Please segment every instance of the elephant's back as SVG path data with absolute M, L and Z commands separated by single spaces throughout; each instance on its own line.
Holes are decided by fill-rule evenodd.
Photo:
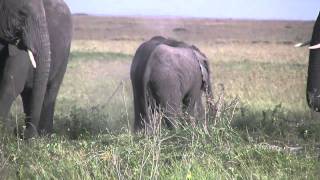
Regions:
M 199 66 L 199 63 L 194 54 L 193 49 L 185 47 L 172 47 L 165 44 L 161 44 L 155 48 L 150 57 L 148 64 L 150 75 L 150 81 L 153 81 L 157 83 L 166 84 L 170 82 L 174 84 L 175 82 L 177 86 L 184 86 L 181 88 L 187 90 L 191 88 L 191 85 L 199 84 L 195 82 L 201 82 L 201 74 Z
M 44 0 L 44 3 L 46 12 L 48 28 L 50 38 L 51 54 L 52 61 L 51 65 L 49 81 L 55 78 L 57 75 L 64 74 L 68 59 L 70 51 L 70 47 L 73 31 L 72 19 L 70 10 L 66 3 L 62 0 Z
M 157 46 L 154 50 L 150 56 L 149 63 L 150 61 L 150 66 L 154 67 L 155 69 L 158 67 L 167 67 L 173 70 L 177 71 L 193 71 L 194 67 L 198 67 L 198 62 L 195 55 L 193 51 L 193 49 L 182 47 L 175 47 L 169 46 L 165 44 L 160 44 L 162 45 Z
M 72 19 L 70 10 L 66 3 L 62 0 L 45 0 L 45 7 L 47 19 L 48 27 L 50 38 L 50 42 L 55 46 L 57 42 L 63 43 L 58 45 L 63 45 L 67 44 L 71 42 L 72 34 Z

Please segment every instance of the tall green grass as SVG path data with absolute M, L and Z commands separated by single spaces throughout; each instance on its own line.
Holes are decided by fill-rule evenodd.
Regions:
M 310 111 L 305 102 L 305 93 L 306 63 L 296 59 L 306 52 L 301 50 L 295 54 L 281 51 L 290 49 L 281 45 L 269 45 L 280 48 L 271 60 L 265 57 L 266 52 L 254 52 L 246 46 L 237 46 L 238 52 L 231 48 L 217 51 L 209 56 L 214 57 L 211 61 L 215 100 L 223 94 L 219 116 L 215 119 L 209 118 L 205 127 L 201 122 L 181 127 L 176 130 L 169 130 L 156 123 L 152 135 L 133 135 L 130 130 L 133 119 L 133 109 L 131 85 L 129 78 L 129 71 L 132 54 L 115 52 L 100 52 L 83 50 L 73 50 L 68 69 L 57 102 L 53 135 L 26 141 L 15 138 L 12 134 L 12 128 L 17 124 L 23 124 L 23 118 L 20 99 L 14 104 L 9 123 L 1 123 L 0 142 L 0 179 L 318 179 L 320 166 L 318 158 L 319 154 L 320 127 L 317 114 Z M 218 84 L 223 84 L 225 88 L 223 92 L 218 88 Z M 153 117 L 156 122 L 160 120 L 161 114 Z
M 301 152 L 296 152 L 281 146 L 277 146 L 251 139 L 249 134 L 245 135 L 238 132 L 231 124 L 235 121 L 234 114 L 238 103 L 231 102 L 224 102 L 219 110 L 220 114 L 216 119 L 207 119 L 207 127 L 200 123 L 184 125 L 174 131 L 162 127 L 161 123 L 154 123 L 152 135 L 142 134 L 132 135 L 125 127 L 122 131 L 115 133 L 107 133 L 89 134 L 77 126 L 65 127 L 74 130 L 81 130 L 77 132 L 63 133 L 61 132 L 48 137 L 25 141 L 17 139 L 7 134 L 1 133 L 1 144 L 0 149 L 1 153 L 0 166 L 1 177 L 5 179 L 135 179 L 290 179 L 316 179 L 320 176 L 318 169 L 320 165 L 316 157 L 317 153 L 309 149 L 305 149 Z M 65 118 L 64 120 L 76 121 L 97 120 L 106 118 L 97 114 L 75 109 L 71 111 L 78 117 Z M 151 117 L 156 122 L 162 118 L 162 114 L 157 114 Z M 83 127 L 90 129 L 90 124 Z M 75 139 L 74 134 L 79 134 Z

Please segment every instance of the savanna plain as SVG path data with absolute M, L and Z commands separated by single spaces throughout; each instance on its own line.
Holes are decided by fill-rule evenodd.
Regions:
M 220 19 L 197 19 L 145 17 L 98 17 L 83 15 L 74 15 L 74 36 L 69 64 L 57 101 L 54 124 L 54 135 L 23 141 L 13 135 L 13 127 L 23 128 L 23 116 L 20 98 L 15 102 L 11 109 L 11 115 L 8 121 L 1 123 L 0 142 L 0 179 L 189 179 L 320 179 L 320 115 L 311 111 L 307 105 L 305 95 L 308 58 L 308 48 L 293 48 L 294 43 L 310 39 L 314 21 L 268 21 Z M 186 124 L 175 130 L 168 130 L 159 123 L 154 124 L 153 135 L 131 134 L 131 127 L 133 120 L 133 104 L 131 84 L 129 76 L 130 65 L 135 51 L 140 44 L 155 35 L 160 35 L 184 41 L 197 46 L 207 55 L 210 62 L 212 84 L 214 88 L 214 101 L 218 103 L 218 114 L 214 117 L 207 116 L 199 123 Z M 158 122 L 162 116 L 160 112 L 151 118 Z

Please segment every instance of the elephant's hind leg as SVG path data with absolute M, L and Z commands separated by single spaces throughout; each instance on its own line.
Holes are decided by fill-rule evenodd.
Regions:
M 201 117 L 201 113 L 203 113 L 203 108 L 201 100 L 202 93 L 201 88 L 201 81 L 197 81 L 197 83 L 192 87 L 184 98 L 183 101 L 183 107 L 184 107 L 183 111 L 189 116 L 191 116 L 191 118 L 195 118 L 196 120 Z
M 178 124 L 181 113 L 182 96 L 181 89 L 179 85 L 177 85 L 178 80 L 174 78 L 171 78 L 170 76 L 163 79 L 157 79 L 162 76 L 161 75 L 155 76 L 154 77 L 152 82 L 151 91 L 153 92 L 153 96 L 158 104 L 159 104 L 161 109 L 160 109 L 164 114 L 164 118 L 163 118 L 165 123 L 169 129 L 177 128 L 179 126 Z
M 133 87 L 134 101 L 134 112 L 135 116 L 134 125 L 134 130 L 135 132 L 139 132 L 139 131 L 143 130 L 146 124 L 144 124 L 149 122 L 149 120 L 147 116 L 147 111 L 145 103 L 144 95 L 134 88 Z
M 162 109 L 164 113 L 164 119 L 166 124 L 169 129 L 177 128 L 179 126 L 178 123 L 179 122 L 178 118 L 182 117 L 180 116 L 182 111 L 181 110 L 181 96 L 179 93 L 175 93 L 175 95 L 171 95 L 171 97 L 169 94 L 165 95 L 163 95 L 160 101 L 161 107 L 165 109 Z

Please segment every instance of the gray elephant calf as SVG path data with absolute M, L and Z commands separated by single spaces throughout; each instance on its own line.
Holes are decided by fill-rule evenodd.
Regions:
M 152 112 L 158 111 L 159 107 L 164 111 L 166 124 L 170 127 L 174 127 L 178 124 L 175 121 L 178 116 L 183 110 L 188 112 L 191 116 L 195 114 L 196 105 L 199 113 L 203 112 L 202 108 L 201 97 L 203 91 L 209 92 L 207 93 L 212 99 L 209 65 L 206 57 L 199 49 L 194 46 L 191 46 L 185 43 L 162 37 L 156 36 L 141 45 L 136 52 L 131 67 L 130 75 L 133 89 L 135 121 L 134 122 L 134 129 L 136 132 L 141 130 L 146 127 L 148 130 L 151 122 L 147 109 L 149 105 Z
M 26 129 L 24 135 L 25 139 L 35 136 L 40 132 L 48 133 L 52 132 L 54 108 L 56 99 L 67 65 L 72 35 L 72 23 L 71 14 L 69 9 L 63 0 L 0 0 L 0 97 L 0 119 L 5 119 L 15 98 L 20 94 L 22 98 L 24 110 L 26 117 Z

